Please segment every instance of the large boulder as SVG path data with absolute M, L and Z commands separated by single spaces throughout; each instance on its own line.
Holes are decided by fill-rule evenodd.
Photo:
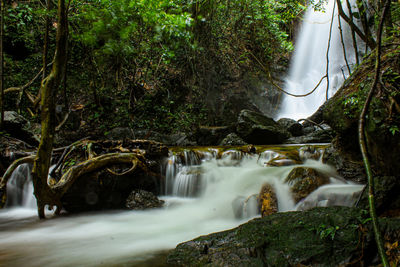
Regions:
M 203 236 L 178 245 L 174 251 L 168 255 L 167 262 L 175 266 L 340 266 L 344 265 L 361 266 L 377 265 L 377 252 L 368 216 L 361 210 L 355 208 L 341 207 L 330 207 L 328 208 L 315 208 L 308 211 L 278 213 L 252 220 L 234 229 Z M 381 219 L 380 224 L 386 244 L 395 244 L 400 233 L 400 219 Z
M 277 121 L 278 125 L 279 124 L 285 129 L 289 132 L 290 132 L 292 136 L 301 136 L 303 133 L 303 126 L 298 122 L 292 119 L 288 118 L 282 118 Z
M 303 128 L 303 135 L 299 136 L 295 136 L 290 138 L 285 141 L 285 143 L 290 144 L 296 144 L 317 143 L 330 143 L 335 136 L 335 133 L 328 125 L 324 124 L 320 126 L 313 126 L 315 125 L 308 126 Z
M 308 195 L 319 187 L 325 184 L 329 183 L 329 178 L 319 173 L 315 170 L 311 168 L 305 167 L 295 167 L 289 174 L 285 180 L 291 187 L 291 191 L 294 199 L 296 203 L 308 196 Z
M 5 111 L 4 114 L 4 130 L 10 135 L 27 143 L 27 144 L 35 146 L 39 144 L 39 141 L 38 143 L 39 138 L 33 133 L 32 128 L 30 124 L 25 118 L 14 111 Z
M 201 126 L 196 130 L 195 134 L 195 138 L 198 145 L 205 146 L 219 145 L 222 141 L 228 134 L 232 132 L 232 127 L 226 126 Z
M 238 136 L 238 135 L 234 133 L 230 133 L 221 141 L 220 145 L 223 146 L 238 146 L 247 145 L 247 143 L 243 141 L 243 139 Z
M 244 141 L 248 143 L 260 145 L 265 144 L 279 144 L 286 140 L 291 135 L 285 129 L 271 118 L 268 117 L 256 112 L 248 110 L 242 110 L 239 115 L 238 120 L 237 126 L 236 130 L 239 136 L 243 138 Z

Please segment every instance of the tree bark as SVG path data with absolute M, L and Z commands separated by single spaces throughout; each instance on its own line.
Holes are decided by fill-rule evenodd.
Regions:
M 47 179 L 50 163 L 54 137 L 55 129 L 55 100 L 63 75 L 66 60 L 67 32 L 68 25 L 67 20 L 67 12 L 65 4 L 65 0 L 58 0 L 58 19 L 56 41 L 56 50 L 54 58 L 54 63 L 51 72 L 42 83 L 41 90 L 41 140 L 39 146 L 32 173 L 33 175 L 34 194 L 37 200 L 38 212 L 39 218 L 45 218 L 44 209 L 45 205 L 61 207 L 61 203 L 58 196 L 51 190 L 47 184 Z

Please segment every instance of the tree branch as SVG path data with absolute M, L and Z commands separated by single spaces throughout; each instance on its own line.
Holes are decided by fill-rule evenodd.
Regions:
M 363 33 L 345 13 L 342 7 L 340 0 L 336 0 L 337 5 L 338 7 L 339 15 L 348 23 L 352 30 L 354 30 L 361 39 L 372 49 L 373 49 L 376 47 L 376 43 L 374 39 L 368 33 L 367 35 Z

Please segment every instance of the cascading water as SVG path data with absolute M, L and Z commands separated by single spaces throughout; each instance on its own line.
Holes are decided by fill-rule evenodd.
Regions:
M 288 76 L 286 79 L 284 89 L 288 92 L 297 95 L 302 95 L 307 93 L 316 87 L 319 82 L 326 74 L 326 68 L 327 62 L 326 58 L 332 13 L 335 5 L 335 0 L 329 0 L 325 7 L 325 12 L 318 11 L 314 11 L 312 7 L 309 7 L 304 17 L 295 45 L 294 54 L 291 63 Z M 296 119 L 306 118 L 313 114 L 323 103 L 326 98 L 327 79 L 323 79 L 319 86 L 314 93 L 305 97 L 295 97 L 285 94 L 282 102 L 280 111 L 277 118 L 289 118 Z M 345 60 L 339 27 L 337 7 L 336 7 L 332 26 L 331 39 L 329 49 L 329 82 L 328 97 L 332 96 L 342 84 L 345 78 L 349 76 Z M 350 68 L 355 64 L 356 58 L 352 42 L 350 27 L 343 20 L 341 21 L 343 40 L 346 50 L 346 57 L 349 64 Z M 343 5 L 344 12 L 347 12 L 347 8 Z M 356 41 L 361 44 L 360 40 Z
M 299 165 L 272 167 L 270 163 L 279 161 L 287 156 L 278 150 L 266 149 L 260 154 L 249 154 L 236 150 L 219 151 L 213 148 L 174 154 L 167 161 L 166 174 L 167 178 L 166 187 L 167 196 L 161 197 L 167 202 L 163 209 L 139 211 L 123 211 L 62 217 L 37 223 L 35 212 L 25 215 L 29 223 L 13 225 L 8 224 L 13 210 L 0 210 L 0 262 L 8 266 L 46 266 L 96 266 L 101 265 L 136 264 L 140 265 L 142 260 L 161 251 L 174 248 L 178 243 L 212 232 L 226 230 L 244 222 L 258 213 L 257 195 L 264 184 L 268 183 L 274 187 L 277 197 L 279 211 L 301 210 L 314 206 L 324 206 L 333 204 L 352 205 L 363 186 L 359 185 L 349 184 L 339 179 L 333 169 L 317 160 L 311 160 L 306 158 L 318 158 L 321 153 L 317 148 L 316 153 L 308 157 L 306 152 L 311 150 L 299 148 L 298 157 L 306 160 Z M 292 169 L 299 166 L 311 167 L 330 177 L 333 183 L 320 188 L 321 193 L 314 192 L 296 207 L 290 192 L 290 186 L 285 182 L 285 178 Z M 330 194 L 331 188 L 340 186 L 341 195 Z M 181 179 L 181 172 L 188 177 Z
M 15 207 L 20 207 L 30 209 L 36 208 L 36 200 L 33 194 L 32 176 L 31 173 L 32 169 L 30 164 L 25 163 L 17 167 L 15 171 L 12 174 L 7 185 L 7 189 L 8 195 L 6 204 L 6 208 Z

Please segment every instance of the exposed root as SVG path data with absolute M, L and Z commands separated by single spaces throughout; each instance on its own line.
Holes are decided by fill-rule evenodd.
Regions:
M 121 173 L 119 173 L 115 172 L 108 168 L 107 169 L 108 172 L 112 174 L 117 176 L 121 176 L 126 175 L 131 173 L 136 169 L 137 165 L 137 161 L 132 161 L 132 167 L 126 171 Z
M 75 182 L 77 178 L 83 175 L 103 168 L 109 165 L 135 162 L 135 169 L 140 161 L 136 153 L 110 153 L 108 154 L 102 155 L 82 162 L 77 165 L 70 168 L 61 178 L 56 185 L 52 186 L 52 190 L 54 190 L 60 197 L 67 192 L 71 185 Z

